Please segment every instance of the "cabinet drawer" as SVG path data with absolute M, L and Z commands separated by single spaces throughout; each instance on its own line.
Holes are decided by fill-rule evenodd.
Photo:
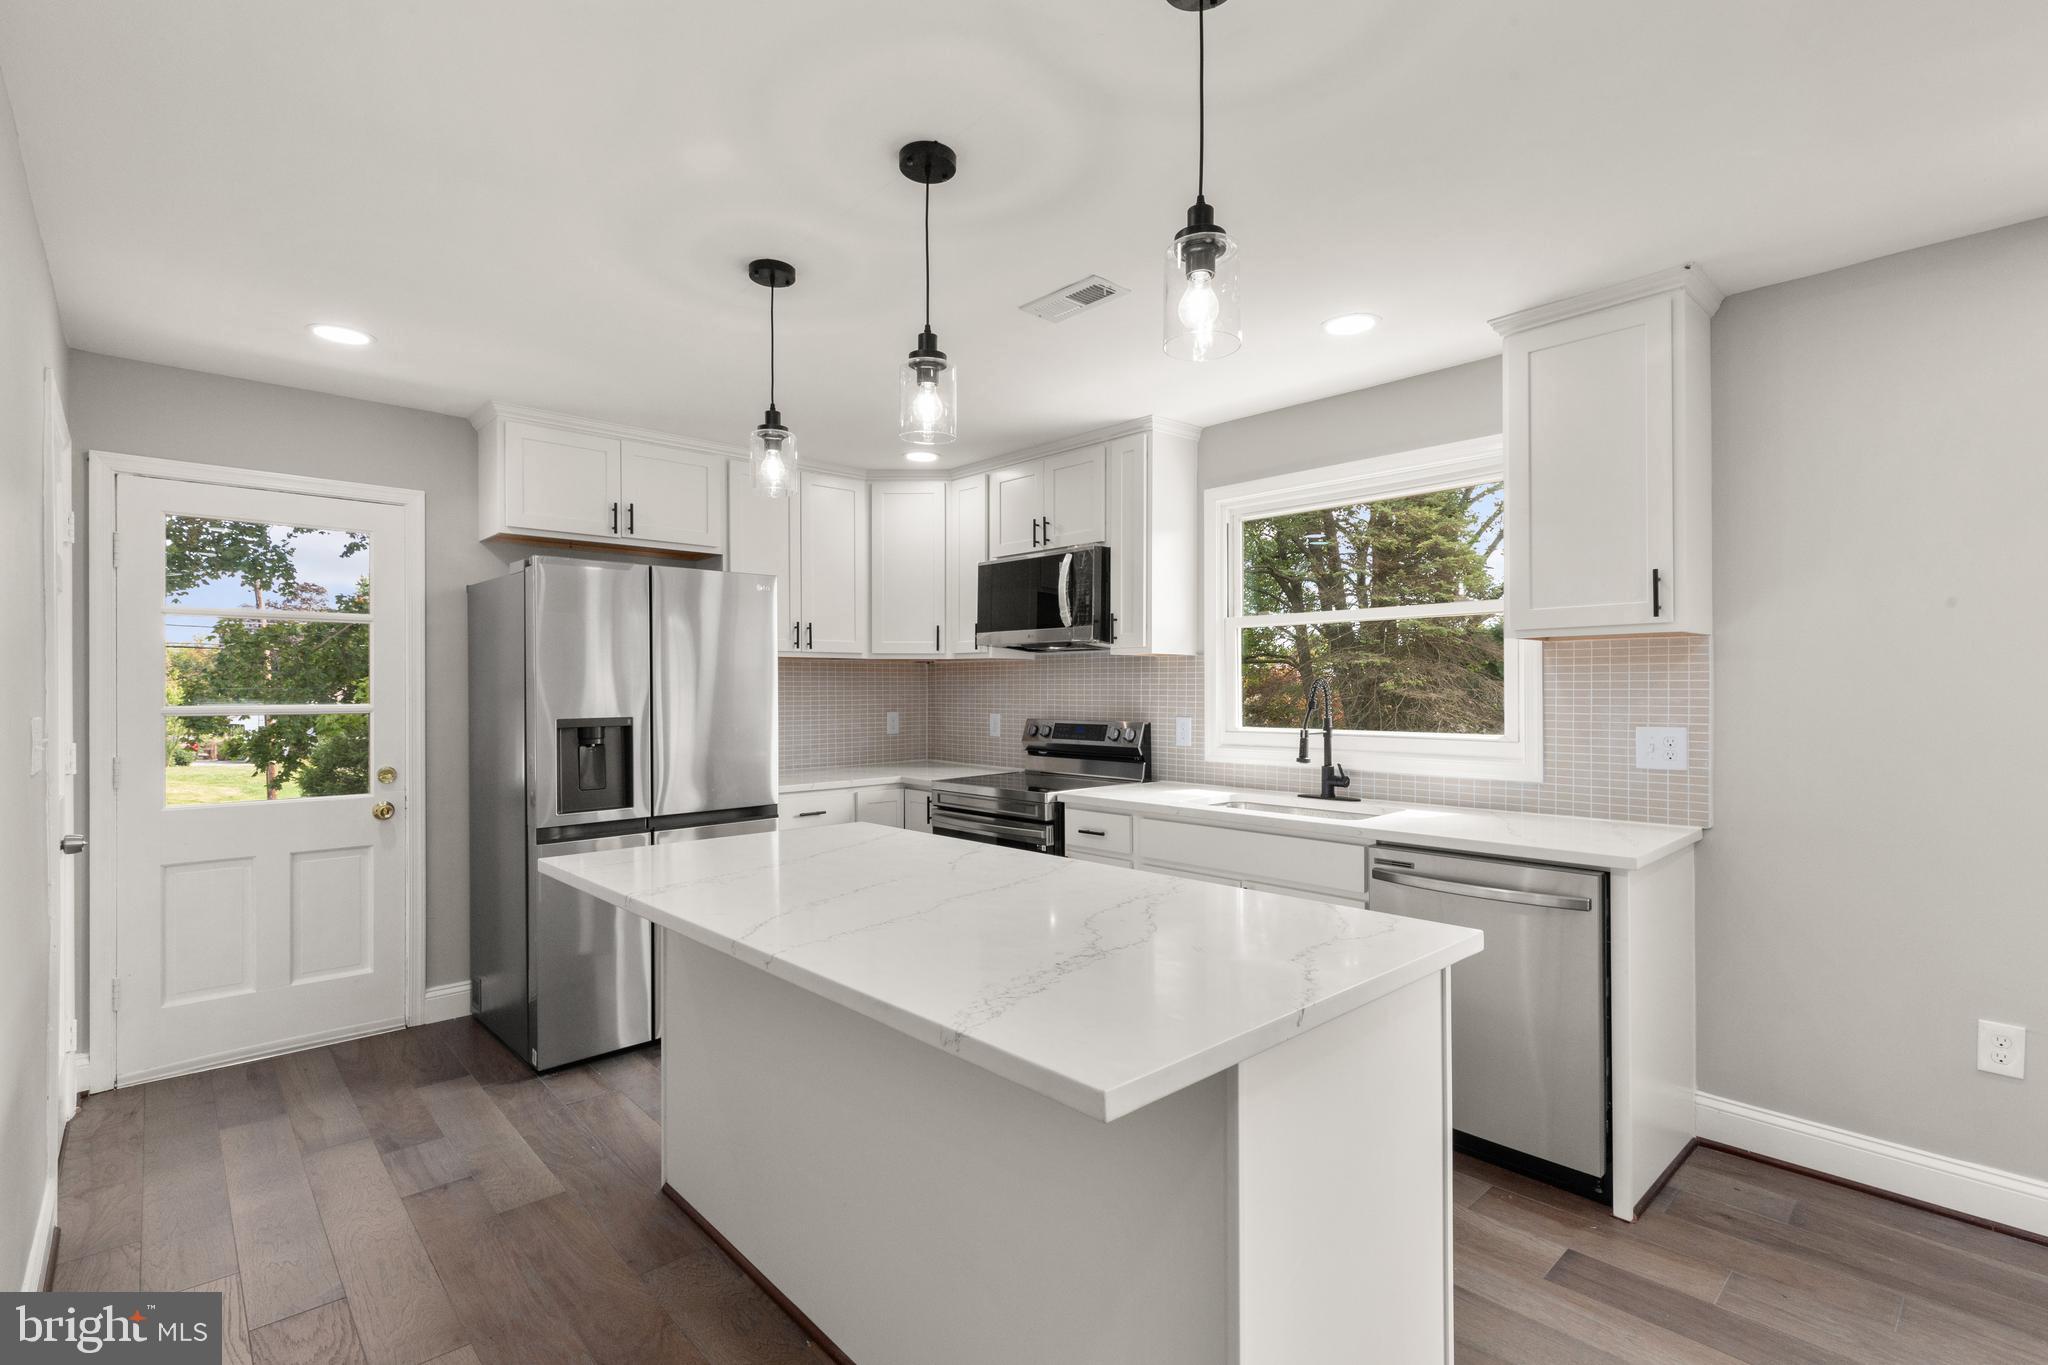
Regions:
M 1064 856 L 1069 860 L 1125 868 L 1130 868 L 1131 864 L 1128 859 L 1116 857 L 1098 855 L 1076 850 L 1070 847 Z
M 1089 852 L 1119 855 L 1127 859 L 1132 850 L 1132 820 L 1131 816 L 1093 811 L 1062 808 L 1066 848 L 1070 853 Z
M 1356 903 L 1366 895 L 1366 850 L 1363 846 L 1147 818 L 1138 830 L 1138 854 L 1146 865 L 1157 865 L 1166 870 L 1178 868 L 1235 881 L 1325 893 Z
M 779 799 L 778 829 L 793 829 L 853 822 L 856 815 L 856 796 L 852 789 L 831 790 L 795 793 Z
M 904 826 L 904 793 L 901 787 L 889 786 L 860 789 L 856 791 L 856 817 L 859 822 L 880 824 L 898 827 Z

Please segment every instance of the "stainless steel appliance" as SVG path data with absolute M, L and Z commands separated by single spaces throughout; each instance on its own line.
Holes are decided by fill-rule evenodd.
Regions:
M 1023 735 L 1026 769 L 934 782 L 930 823 L 935 834 L 1064 855 L 1059 795 L 1074 790 L 1149 779 L 1150 724 L 1124 721 L 1100 722 L 1027 720 Z
M 1485 934 L 1484 951 L 1452 968 L 1454 1145 L 1468 1153 L 1599 1200 L 1610 1197 L 1611 1153 L 1608 988 L 1608 906 L 1606 876 L 1602 872 L 1376 844 L 1370 851 L 1370 905 L 1375 911 L 1478 928 Z
M 653 1001 L 654 943 L 651 924 L 538 875 L 543 858 L 773 828 L 776 811 L 776 584 L 772 577 L 535 556 L 500 578 L 469 586 L 472 1013 L 513 1050 L 541 1071 L 652 1040 L 657 1032 Z
M 1110 547 L 1096 544 L 984 562 L 977 568 L 976 645 L 1044 652 L 1109 648 L 1114 636 L 1110 590 Z

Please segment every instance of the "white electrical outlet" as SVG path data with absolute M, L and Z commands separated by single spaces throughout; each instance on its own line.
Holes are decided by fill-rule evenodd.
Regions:
M 1180 747 L 1188 747 L 1192 745 L 1193 739 L 1193 723 L 1191 717 L 1177 717 L 1175 721 L 1175 746 Z
M 988 737 L 1000 738 L 1002 732 L 1001 721 L 1001 713 L 991 712 L 988 717 Z
M 885 718 L 886 734 L 890 736 L 898 736 L 901 731 L 901 722 L 900 713 L 896 711 L 888 711 Z
M 1639 769 L 1684 770 L 1689 767 L 1689 736 L 1686 727 L 1638 726 L 1635 730 L 1635 767 Z
M 2024 1078 L 2026 1029 L 2020 1026 L 1979 1019 L 1978 1034 L 1977 1065 L 1979 1070 L 2015 1078 Z

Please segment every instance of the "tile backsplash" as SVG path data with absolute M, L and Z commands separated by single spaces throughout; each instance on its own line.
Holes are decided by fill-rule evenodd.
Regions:
M 1153 721 L 1155 778 L 1242 788 L 1296 791 L 1310 785 L 1312 768 L 1204 762 L 1201 660 L 1181 657 L 1127 657 L 1089 654 L 1050 656 L 1028 661 L 916 663 L 786 660 L 782 666 L 784 768 L 903 760 L 918 757 L 1010 767 L 1020 762 L 1019 726 L 1026 717 L 1132 718 Z M 1709 824 L 1711 742 L 1710 641 L 1698 637 L 1670 637 L 1550 641 L 1544 650 L 1545 778 L 1539 783 L 1421 778 L 1354 772 L 1354 793 L 1376 799 L 1682 824 Z M 1690 768 L 1681 772 L 1637 770 L 1633 765 L 1634 727 L 1646 724 L 1687 726 Z M 1192 718 L 1195 742 L 1185 749 L 1172 744 L 1175 717 Z M 901 711 L 904 734 L 891 739 L 883 734 L 883 713 Z M 991 711 L 1002 714 L 1002 738 L 986 734 Z

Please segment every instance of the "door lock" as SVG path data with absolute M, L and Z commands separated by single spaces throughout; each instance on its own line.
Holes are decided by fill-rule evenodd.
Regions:
M 379 801 L 372 806 L 370 812 L 373 818 L 382 821 L 387 821 L 392 818 L 395 813 L 395 805 L 389 801 Z
M 397 779 L 397 772 L 395 768 L 390 766 L 385 766 L 378 769 L 376 775 L 377 781 L 381 784 L 389 785 Z
M 60 852 L 67 855 L 74 855 L 84 852 L 87 847 L 87 840 L 85 836 L 70 834 L 61 837 L 57 844 Z

